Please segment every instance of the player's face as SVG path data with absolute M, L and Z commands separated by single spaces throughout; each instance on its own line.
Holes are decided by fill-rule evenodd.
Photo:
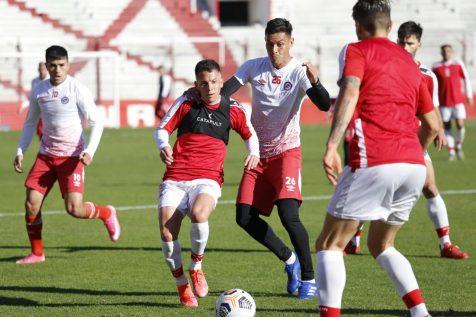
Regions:
M 414 57 L 415 57 L 416 54 L 421 45 L 421 43 L 414 34 L 409 36 L 405 37 L 405 39 L 398 39 L 398 44 Z
M 196 77 L 195 86 L 199 91 L 201 97 L 204 102 L 208 104 L 215 104 L 219 101 L 221 88 L 223 87 L 223 83 L 221 73 L 216 70 L 211 71 L 213 72 L 204 71 L 200 72 Z
M 45 64 L 44 63 L 40 63 L 38 69 L 39 77 L 42 79 L 46 78 L 47 74 L 48 76 L 48 71 Z
M 272 63 L 275 68 L 279 69 L 285 66 L 289 62 L 291 58 L 290 54 L 290 50 L 293 45 L 293 39 L 287 34 L 283 32 L 278 32 L 280 33 L 269 34 L 265 36 L 266 48 L 269 57 Z
M 65 58 L 61 58 L 63 59 L 48 60 L 46 64 L 47 69 L 50 76 L 50 80 L 53 85 L 58 85 L 60 84 L 65 80 L 69 70 L 70 65 L 68 60 Z
M 441 53 L 444 60 L 447 61 L 451 59 L 453 55 L 453 49 L 450 47 L 446 47 L 442 49 Z

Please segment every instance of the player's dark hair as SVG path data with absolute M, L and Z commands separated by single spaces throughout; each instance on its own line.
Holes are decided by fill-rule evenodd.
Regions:
M 284 32 L 286 34 L 290 36 L 292 35 L 292 31 L 293 29 L 291 23 L 287 20 L 283 18 L 276 18 L 269 21 L 268 22 L 265 29 L 265 35 L 267 35 Z
M 400 42 L 402 42 L 408 37 L 414 35 L 420 42 L 423 33 L 423 29 L 420 24 L 417 23 L 413 21 L 407 21 L 400 25 L 400 26 L 398 30 L 398 38 Z
M 444 44 L 441 46 L 441 50 L 444 50 L 446 48 L 451 48 L 453 47 L 449 44 Z
M 47 48 L 45 54 L 45 60 L 48 61 L 55 60 L 64 59 L 68 60 L 68 55 L 67 51 L 64 47 L 55 45 L 54 45 Z
M 375 33 L 377 29 L 385 28 L 386 29 L 390 26 L 391 22 L 391 6 L 389 0 L 358 0 L 356 4 L 354 5 L 352 15 L 353 19 L 366 29 L 370 33 Z
M 195 69 L 195 76 L 198 76 L 198 74 L 204 71 L 211 72 L 214 70 L 217 70 L 218 72 L 222 72 L 221 71 L 219 64 L 215 61 L 211 59 L 204 59 L 206 60 L 202 60 L 196 64 Z

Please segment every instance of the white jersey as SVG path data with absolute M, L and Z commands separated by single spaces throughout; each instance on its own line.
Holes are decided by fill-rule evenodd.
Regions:
M 242 85 L 248 82 L 252 87 L 252 109 L 251 122 L 255 129 L 260 143 L 260 157 L 263 158 L 277 155 L 287 150 L 300 146 L 300 109 L 307 90 L 312 87 L 310 82 L 306 75 L 306 68 L 294 58 L 284 67 L 280 69 L 274 68 L 268 56 L 246 61 L 236 72 L 235 76 Z
M 17 150 L 17 155 L 22 155 L 27 149 L 30 143 L 41 114 L 43 126 L 43 134 L 41 140 L 40 153 L 55 157 L 78 156 L 85 150 L 92 158 L 99 143 L 103 129 L 103 124 L 99 117 L 96 105 L 90 92 L 88 89 L 71 76 L 67 76 L 64 82 L 54 87 L 49 80 L 41 81 L 34 89 L 31 94 L 29 111 L 24 124 Z M 91 130 L 88 148 L 84 149 L 85 140 L 83 125 L 83 120 L 87 120 Z

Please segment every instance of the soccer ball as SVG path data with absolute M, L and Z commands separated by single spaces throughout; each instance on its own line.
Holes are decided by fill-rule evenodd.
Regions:
M 250 294 L 243 290 L 239 289 L 232 289 L 224 292 L 217 298 L 215 306 L 216 317 L 255 317 L 256 307 L 254 300 Z

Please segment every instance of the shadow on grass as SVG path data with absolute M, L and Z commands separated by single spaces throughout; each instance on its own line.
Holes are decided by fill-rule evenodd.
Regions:
M 64 288 L 57 287 L 29 286 L 0 286 L 0 290 L 6 291 L 29 292 L 51 293 L 60 294 L 73 294 L 88 295 L 111 296 L 171 296 L 176 297 L 178 292 L 128 292 L 105 290 L 92 290 L 86 289 Z
M 27 307 L 31 306 L 38 307 L 82 307 L 105 306 L 136 306 L 157 307 L 178 308 L 183 307 L 179 304 L 175 304 L 154 302 L 139 302 L 139 301 L 116 303 L 52 303 L 43 303 L 36 301 L 24 298 L 17 298 L 19 297 L 12 298 L 8 297 L 0 296 L 0 306 L 16 306 Z
M 377 309 L 367 309 L 350 308 L 342 310 L 342 316 L 351 315 L 370 315 L 393 316 L 408 316 L 409 312 L 406 310 Z M 317 315 L 317 309 L 290 308 L 279 309 L 271 308 L 258 308 L 256 312 L 265 312 L 284 313 L 300 315 L 305 314 Z M 430 312 L 433 317 L 452 317 L 450 316 L 459 317 L 472 317 L 476 316 L 476 312 L 472 311 L 457 311 L 450 310 L 446 311 L 432 311 Z
M 86 251 L 147 251 L 162 252 L 162 249 L 159 247 L 132 247 L 110 246 L 58 246 L 56 247 L 46 247 L 45 250 L 51 249 L 60 250 L 70 253 Z M 207 248 L 207 253 L 217 252 L 246 253 L 267 253 L 271 251 L 264 249 L 247 249 L 225 248 Z M 0 246 L 0 249 L 30 249 L 30 246 Z M 188 248 L 182 248 L 182 251 L 188 252 L 191 250 Z M 13 257 L 5 258 L 6 259 L 14 259 Z M 3 260 L 3 259 L 0 259 L 0 263 Z

